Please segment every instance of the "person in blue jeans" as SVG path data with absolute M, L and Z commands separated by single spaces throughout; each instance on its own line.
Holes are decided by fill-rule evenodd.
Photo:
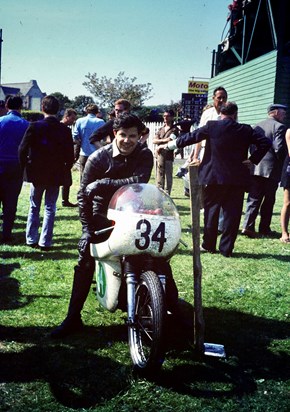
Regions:
M 27 222 L 26 231 L 26 242 L 28 246 L 35 247 L 39 246 L 41 250 L 48 251 L 52 247 L 53 232 L 56 209 L 56 204 L 60 188 L 65 182 L 65 170 L 69 169 L 73 166 L 74 158 L 73 142 L 69 128 L 59 121 L 56 116 L 59 110 L 59 101 L 53 96 L 46 96 L 42 102 L 42 110 L 44 114 L 44 119 L 31 123 L 26 132 L 19 147 L 19 157 L 20 163 L 24 171 L 24 179 L 31 183 L 30 198 L 30 205 Z M 44 214 L 41 232 L 39 237 L 40 217 L 40 209 L 43 196 L 44 196 Z

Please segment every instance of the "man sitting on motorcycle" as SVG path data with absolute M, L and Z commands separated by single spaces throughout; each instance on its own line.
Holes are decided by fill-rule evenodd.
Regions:
M 95 260 L 90 254 L 90 243 L 95 243 L 106 240 L 109 235 L 103 235 L 96 237 L 95 231 L 111 226 L 112 224 L 106 217 L 109 201 L 116 190 L 125 185 L 135 183 L 145 183 L 149 181 L 153 165 L 153 155 L 146 145 L 140 144 L 139 139 L 145 126 L 138 117 L 132 114 L 124 113 L 114 120 L 113 129 L 115 137 L 112 143 L 101 148 L 90 155 L 86 163 L 78 196 L 79 212 L 82 225 L 82 234 L 78 246 L 79 256 L 78 263 L 75 267 L 72 291 L 67 315 L 65 319 L 51 334 L 51 338 L 62 338 L 83 329 L 83 323 L 81 319 L 81 311 L 88 295 L 91 285 L 95 268 Z M 174 293 L 177 301 L 177 290 L 173 280 Z M 172 273 L 168 264 L 170 274 Z

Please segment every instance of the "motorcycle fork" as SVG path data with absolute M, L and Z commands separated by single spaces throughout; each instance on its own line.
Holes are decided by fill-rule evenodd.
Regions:
M 125 276 L 127 288 L 127 323 L 129 326 L 134 324 L 135 318 L 135 298 L 136 288 L 138 281 L 138 272 L 135 257 L 123 256 L 123 272 Z
M 138 283 L 139 279 L 140 269 L 139 271 L 136 264 L 136 260 L 133 258 L 124 257 L 123 264 L 124 271 L 127 287 L 127 321 L 128 325 L 133 325 L 135 322 L 135 299 L 136 287 Z M 159 274 L 158 277 L 163 289 L 164 295 L 166 292 L 166 275 L 163 274 Z M 143 262 L 144 266 L 143 269 L 150 270 L 152 262 L 152 258 L 148 260 L 148 258 Z M 138 266 L 140 265 L 140 261 L 138 258 Z
M 135 320 L 135 295 L 137 283 L 138 283 L 136 274 L 134 273 L 126 273 L 127 293 L 127 321 L 129 325 L 130 325 L 134 324 Z

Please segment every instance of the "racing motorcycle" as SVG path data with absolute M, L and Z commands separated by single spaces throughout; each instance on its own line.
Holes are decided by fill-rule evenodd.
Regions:
M 97 299 L 102 306 L 113 313 L 119 308 L 127 312 L 128 338 L 131 358 L 136 371 L 145 371 L 154 370 L 161 367 L 165 357 L 164 331 L 168 311 L 167 302 L 167 277 L 165 268 L 169 266 L 167 262 L 177 249 L 181 234 L 181 226 L 178 212 L 172 199 L 162 190 L 151 184 L 132 184 L 124 186 L 116 191 L 109 204 L 107 216 L 114 224 L 110 227 L 96 232 L 96 236 L 106 231 L 111 231 L 107 240 L 100 243 L 90 244 L 90 251 L 96 262 L 96 291 Z

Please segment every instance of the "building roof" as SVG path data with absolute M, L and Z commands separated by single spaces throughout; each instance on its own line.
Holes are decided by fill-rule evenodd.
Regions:
M 20 92 L 20 88 L 5 86 L 7 85 L 2 85 L 2 89 L 5 95 L 5 96 L 10 95 L 15 95 L 19 93 Z
M 41 91 L 38 85 L 36 80 L 30 80 L 29 82 L 13 83 L 8 83 L 2 84 L 2 88 L 6 95 L 9 94 L 17 94 L 19 93 L 24 96 L 28 95 L 30 91 L 32 88 L 37 89 L 39 90 L 40 94 L 45 95 Z

